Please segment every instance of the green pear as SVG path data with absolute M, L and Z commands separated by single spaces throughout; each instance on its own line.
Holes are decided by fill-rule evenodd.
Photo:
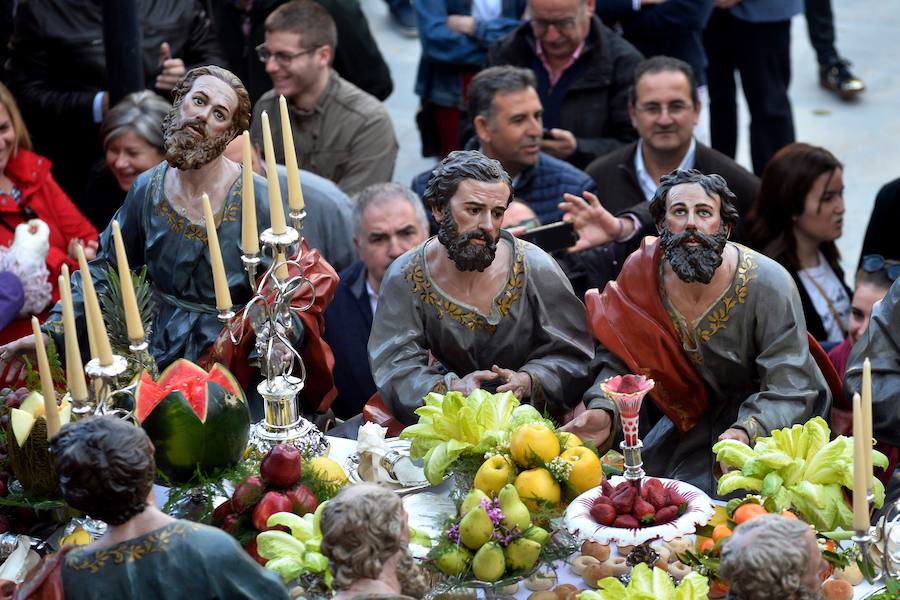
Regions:
M 491 582 L 499 580 L 503 575 L 506 569 L 505 559 L 502 547 L 497 542 L 488 542 L 479 549 L 472 560 L 472 567 L 475 578 L 482 581 Z
M 507 484 L 500 490 L 499 499 L 500 508 L 503 514 L 502 525 L 508 529 L 518 528 L 519 531 L 523 531 L 531 525 L 530 511 L 520 499 L 517 490 L 513 484 Z
M 520 537 L 509 543 L 505 550 L 505 556 L 506 564 L 511 571 L 529 570 L 535 564 L 539 557 L 541 549 L 541 544 L 535 541 L 522 537 Z
M 460 515 L 463 516 L 473 509 L 481 505 L 481 500 L 488 500 L 490 503 L 490 498 L 481 489 L 473 488 L 465 497 L 460 508 Z
M 454 545 L 438 556 L 436 560 L 436 565 L 440 571 L 449 576 L 457 576 L 465 572 L 471 560 L 472 556 L 471 552 L 465 547 Z
M 464 545 L 473 550 L 477 550 L 492 538 L 494 527 L 493 523 L 484 508 L 480 506 L 469 511 L 462 519 L 459 526 L 459 532 L 460 540 Z
M 543 546 L 550 540 L 550 533 L 546 530 L 538 526 L 534 525 L 523 532 L 523 537 L 536 542 Z

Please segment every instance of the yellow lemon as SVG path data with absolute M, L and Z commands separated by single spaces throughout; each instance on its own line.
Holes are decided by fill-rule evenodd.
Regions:
M 332 459 L 325 457 L 316 457 L 305 462 L 305 468 L 311 469 L 323 480 L 327 482 L 343 484 L 347 481 L 347 475 L 339 464 Z
M 568 480 L 571 485 L 579 494 L 600 484 L 602 480 L 602 467 L 599 458 L 588 448 L 581 446 L 577 446 L 566 450 L 561 454 L 561 458 L 570 463 L 572 467 Z
M 582 440 L 578 436 L 574 434 L 569 432 L 561 431 L 558 436 L 564 441 L 563 450 L 566 450 L 575 447 L 579 447 L 583 445 Z
M 555 431 L 540 423 L 529 423 L 521 426 L 514 431 L 510 439 L 510 451 L 515 461 L 520 465 L 524 467 L 534 466 L 535 457 L 539 458 L 544 464 L 548 464 L 552 459 L 558 457 L 560 453 L 560 445 Z
M 520 473 L 516 479 L 514 484 L 521 500 L 527 505 L 530 510 L 535 510 L 539 508 L 539 502 L 544 502 L 554 505 L 559 503 L 561 496 L 561 489 L 548 470 L 541 468 L 534 468 Z
M 85 530 L 78 526 L 73 532 L 60 540 L 60 546 L 69 545 L 69 544 L 78 546 L 90 544 L 92 540 L 90 535 Z

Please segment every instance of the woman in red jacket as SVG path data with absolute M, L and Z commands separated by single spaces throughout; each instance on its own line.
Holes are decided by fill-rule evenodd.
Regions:
M 59 299 L 57 282 L 62 264 L 67 264 L 70 270 L 77 270 L 75 248 L 78 243 L 84 244 L 86 257 L 90 260 L 95 256 L 98 243 L 98 232 L 79 211 L 54 180 L 50 171 L 51 164 L 47 159 L 32 152 L 30 138 L 15 101 L 7 88 L 0 83 L 0 245 L 8 246 L 12 243 L 17 225 L 36 218 L 45 222 L 49 228 L 49 250 L 46 261 L 52 291 L 51 304 Z M 0 345 L 31 333 L 30 318 L 16 318 L 0 331 Z M 46 311 L 37 316 L 42 320 L 47 316 Z

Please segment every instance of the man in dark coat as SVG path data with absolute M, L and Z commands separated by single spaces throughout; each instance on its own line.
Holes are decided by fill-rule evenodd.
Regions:
M 583 169 L 590 161 L 636 139 L 636 134 L 628 117 L 627 97 L 635 66 L 643 57 L 634 47 L 593 16 L 595 0 L 530 0 L 527 8 L 532 20 L 520 26 L 492 47 L 488 56 L 489 65 L 509 64 L 532 69 L 537 77 L 537 91 L 544 109 L 543 120 L 548 132 L 541 144 L 541 150 Z
M 338 395 L 331 407 L 338 418 L 348 419 L 361 412 L 364 405 L 377 390 L 370 369 L 367 346 L 382 279 L 387 269 L 394 260 L 408 250 L 424 241 L 428 228 L 423 205 L 412 191 L 398 183 L 382 183 L 369 186 L 356 197 L 353 212 L 353 237 L 360 259 L 340 273 L 340 283 L 334 297 L 325 314 L 325 337 L 335 356 L 334 377 Z

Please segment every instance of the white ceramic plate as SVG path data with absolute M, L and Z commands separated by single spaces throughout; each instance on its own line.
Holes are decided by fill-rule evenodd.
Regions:
M 567 529 L 580 540 L 590 539 L 603 543 L 615 543 L 619 545 L 635 545 L 654 540 L 670 541 L 680 536 L 693 534 L 697 528 L 706 524 L 713 515 L 714 511 L 710 498 L 695 486 L 671 479 L 657 478 L 667 490 L 673 488 L 684 497 L 688 505 L 686 511 L 676 519 L 665 524 L 634 529 L 617 528 L 599 524 L 590 516 L 590 510 L 594 500 L 602 494 L 601 486 L 586 491 L 572 501 L 566 510 L 564 519 Z M 610 484 L 614 486 L 625 479 L 620 476 L 610 479 Z

